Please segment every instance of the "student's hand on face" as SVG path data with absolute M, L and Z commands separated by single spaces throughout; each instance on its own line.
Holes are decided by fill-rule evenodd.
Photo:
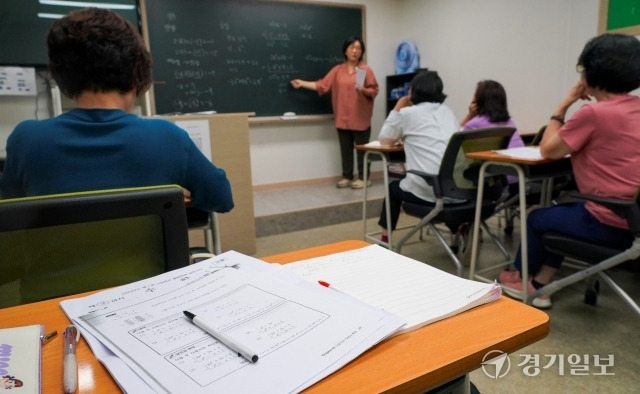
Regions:
M 587 85 L 581 79 L 580 84 L 580 95 L 581 93 L 580 99 L 590 101 L 591 99 L 591 98 L 588 93 L 587 94 L 588 89 Z
M 582 79 L 576 83 L 568 92 L 566 100 L 572 103 L 580 99 L 589 101 L 590 99 L 587 93 L 587 87 Z
M 397 102 L 394 109 L 397 111 L 398 110 L 405 107 L 411 106 L 412 104 L 410 100 L 410 96 L 407 95 L 400 98 Z
M 472 117 L 476 115 L 477 113 L 477 105 L 475 101 L 472 101 L 469 106 L 468 109 L 469 115 Z
M 564 117 L 569 107 L 579 100 L 591 100 L 588 93 L 589 89 L 582 77 L 579 81 L 570 88 L 566 95 L 560 103 L 555 113 L 556 116 Z

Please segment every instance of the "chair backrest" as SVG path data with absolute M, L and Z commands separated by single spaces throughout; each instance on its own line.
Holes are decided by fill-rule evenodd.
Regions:
M 530 146 L 535 146 L 539 145 L 542 140 L 545 131 L 546 131 L 547 126 L 546 124 L 542 126 L 541 127 L 537 132 L 529 144 L 526 144 Z
M 631 231 L 635 238 L 640 238 L 640 187 L 636 192 L 634 196 L 635 205 L 630 209 L 624 217 L 626 218 L 629 225 L 629 230 Z
M 188 231 L 183 193 L 178 185 L 85 192 L 15 199 L 0 200 L 0 307 L 24 303 L 125 284 L 188 265 L 189 261 Z
M 448 144 L 440 167 L 439 174 L 444 195 L 448 197 L 469 200 L 476 198 L 477 180 L 481 161 L 467 158 L 466 154 L 472 152 L 505 149 L 508 145 L 511 137 L 516 129 L 512 127 L 493 127 L 464 131 L 459 131 L 453 134 Z M 500 195 L 503 185 L 488 176 L 484 196 Z

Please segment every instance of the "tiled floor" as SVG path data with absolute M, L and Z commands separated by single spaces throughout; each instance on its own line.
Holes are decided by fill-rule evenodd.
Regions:
M 547 311 L 551 320 L 551 331 L 547 338 L 510 355 L 511 371 L 504 377 L 498 380 L 487 377 L 482 370 L 476 370 L 469 375 L 481 393 L 640 393 L 640 357 L 640 319 L 606 285 L 602 284 L 597 306 L 583 304 L 584 284 L 575 284 L 552 295 L 553 308 Z M 332 185 L 321 185 L 304 188 L 296 188 L 278 192 L 263 192 L 254 194 L 256 215 L 276 215 L 278 211 L 305 210 L 320 206 L 337 206 L 362 200 L 362 190 L 337 189 Z M 255 258 L 348 239 L 363 239 L 363 221 L 358 219 L 342 223 L 258 237 Z M 434 236 L 427 234 L 422 241 L 415 237 L 402 250 L 402 254 L 453 273 L 453 265 Z M 629 292 L 636 301 L 640 300 L 639 274 L 619 272 L 613 276 L 626 289 L 633 289 Z M 500 261 L 501 255 L 485 234 L 479 260 L 481 265 Z M 498 221 L 494 219 L 489 223 L 512 253 L 516 250 L 519 240 L 517 229 L 511 236 L 505 235 Z M 595 365 L 594 356 L 605 357 L 613 354 L 614 366 L 605 371 L 614 375 L 597 375 L 600 371 Z M 587 363 L 580 361 L 579 365 L 588 365 L 584 375 L 577 375 L 578 369 L 569 363 L 578 357 L 582 360 L 588 359 Z M 525 370 L 527 357 L 539 359 L 539 370 Z M 381 181 L 376 181 L 371 194 L 379 199 L 383 192 Z M 415 220 L 402 214 L 399 227 L 413 224 Z M 375 230 L 377 218 L 367 219 L 368 232 Z

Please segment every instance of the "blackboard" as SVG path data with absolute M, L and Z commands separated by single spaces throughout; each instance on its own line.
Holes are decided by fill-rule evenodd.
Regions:
M 612 32 L 634 35 L 640 34 L 640 2 L 637 0 L 601 0 L 600 4 L 599 27 L 599 33 Z
M 363 37 L 363 7 L 358 5 L 330 5 L 326 3 L 278 1 L 239 0 L 146 0 L 143 9 L 143 24 L 154 64 L 153 96 L 156 114 L 214 111 L 220 113 L 253 112 L 258 116 L 279 116 L 286 112 L 294 112 L 299 115 L 331 114 L 330 94 L 320 98 L 316 92 L 303 89 L 293 89 L 289 82 L 293 79 L 317 80 L 322 77 L 335 65 L 344 61 L 342 47 L 345 39 L 353 35 Z

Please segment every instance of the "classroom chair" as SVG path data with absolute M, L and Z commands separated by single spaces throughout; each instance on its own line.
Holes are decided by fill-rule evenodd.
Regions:
M 565 265 L 578 269 L 578 271 L 566 277 L 553 281 L 527 297 L 527 303 L 531 304 L 534 298 L 542 294 L 551 294 L 563 288 L 582 280 L 587 279 L 587 288 L 585 292 L 585 304 L 596 305 L 599 288 L 598 278 L 602 280 L 640 317 L 640 307 L 608 274 L 616 268 L 627 268 L 637 273 L 640 260 L 640 189 L 633 200 L 627 201 L 577 193 L 572 193 L 572 197 L 579 200 L 586 200 L 595 202 L 608 208 L 627 221 L 631 232 L 634 236 L 634 241 L 628 249 L 622 250 L 584 241 L 560 233 L 547 233 L 543 235 L 543 241 L 546 250 L 552 253 L 565 256 Z
M 498 247 L 508 261 L 509 253 L 499 240 L 488 227 L 485 220 L 494 214 L 498 200 L 503 194 L 506 183 L 503 176 L 487 177 L 483 201 L 477 202 L 477 179 L 481 162 L 466 158 L 465 153 L 506 148 L 515 129 L 511 127 L 493 127 L 466 131 L 460 131 L 453 134 L 446 148 L 438 174 L 430 174 L 414 170 L 406 171 L 420 176 L 432 187 L 437 198 L 435 205 L 431 206 L 403 202 L 403 209 L 406 214 L 422 219 L 398 241 L 395 251 L 400 252 L 403 245 L 417 232 L 426 227 L 433 232 L 446 251 L 455 266 L 457 275 L 462 276 L 463 266 L 459 258 L 436 225 L 444 223 L 468 223 L 470 227 L 474 223 L 476 203 L 482 204 L 481 227 Z M 466 202 L 450 204 L 443 202 L 446 197 L 463 200 Z
M 0 293 L 0 307 L 4 307 L 120 285 L 157 275 L 189 264 L 189 245 L 185 205 L 182 190 L 178 185 L 96 191 L 0 200 Z
M 217 216 L 215 212 L 207 212 L 194 207 L 187 204 L 186 208 L 188 228 L 190 230 L 202 230 L 203 232 L 205 243 L 204 247 L 200 246 L 191 248 L 191 254 L 220 254 L 221 252 L 220 236 Z

